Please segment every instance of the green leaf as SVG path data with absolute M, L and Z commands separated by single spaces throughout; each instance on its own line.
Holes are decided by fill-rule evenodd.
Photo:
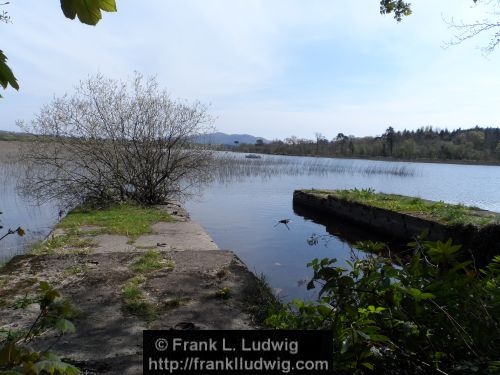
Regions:
M 389 338 L 387 336 L 379 334 L 371 334 L 370 337 L 372 341 L 381 342 L 388 342 L 389 340 Z
M 374 370 L 374 368 L 373 364 L 367 362 L 364 362 L 360 364 L 371 370 Z
M 317 306 L 317 309 L 321 316 L 326 318 L 332 314 L 332 308 L 331 306 L 326 304 L 322 304 Z
M 61 7 L 63 12 L 66 17 L 73 20 L 76 16 L 82 23 L 90 25 L 96 25 L 102 18 L 101 10 L 109 12 L 116 12 L 117 9 L 115 0 L 61 0 Z
M 14 75 L 12 71 L 6 62 L 7 58 L 4 53 L 0 49 L 0 86 L 2 86 L 2 88 L 7 89 L 8 85 L 17 90 L 19 90 L 19 86 L 17 80 Z M 2 97 L 0 94 L 0 98 Z
M 49 283 L 45 281 L 41 281 L 39 285 L 40 290 L 43 292 L 47 291 L 51 289 Z
M 370 335 L 369 335 L 364 332 L 360 330 L 357 330 L 358 335 L 362 337 L 362 338 L 366 340 L 370 340 L 371 339 Z
M 436 298 L 434 297 L 436 296 L 431 293 L 424 293 L 419 290 L 415 288 L 408 288 L 410 289 L 405 289 L 405 292 L 415 298 L 415 299 L 418 303 L 420 300 L 427 299 Z
M 102 10 L 109 12 L 116 12 L 117 10 L 116 4 L 115 0 L 101 0 L 100 2 L 100 6 Z
M 54 325 L 55 328 L 61 333 L 75 333 L 76 329 L 73 323 L 66 319 L 57 319 Z
M 76 375 L 81 372 L 75 367 L 67 363 L 61 361 L 59 357 L 51 353 L 47 353 L 44 359 L 34 364 L 33 368 L 37 374 L 44 373 L 52 374 L 56 374 Z

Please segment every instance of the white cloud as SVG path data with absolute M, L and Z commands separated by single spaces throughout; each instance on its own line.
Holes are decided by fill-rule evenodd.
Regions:
M 9 10 L 15 23 L 3 26 L 2 46 L 21 83 L 21 92 L 7 91 L 4 95 L 0 128 L 13 130 L 15 119 L 28 118 L 55 94 L 60 95 L 86 76 L 98 72 L 118 78 L 126 78 L 134 70 L 156 75 L 174 96 L 211 103 L 220 130 L 232 133 L 245 132 L 270 138 L 292 136 L 312 137 L 317 130 L 331 138 L 339 132 L 361 135 L 381 133 L 389 124 L 396 127 L 414 127 L 431 124 L 442 127 L 471 126 L 477 124 L 498 125 L 497 105 L 499 97 L 498 54 L 485 59 L 476 48 L 483 38 L 444 51 L 439 46 L 452 35 L 441 18 L 474 19 L 483 17 L 484 9 L 471 6 L 473 0 L 420 0 L 414 3 L 414 14 L 398 25 L 391 17 L 378 15 L 378 1 L 356 2 L 321 0 L 191 0 L 176 1 L 152 0 L 140 3 L 118 0 L 119 13 L 105 14 L 102 22 L 94 28 L 65 19 L 57 5 L 34 0 L 11 3 Z

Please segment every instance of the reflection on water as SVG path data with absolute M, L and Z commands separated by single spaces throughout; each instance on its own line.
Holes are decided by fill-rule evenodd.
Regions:
M 214 182 L 205 188 L 202 193 L 185 204 L 193 219 L 199 221 L 213 238 L 220 248 L 233 250 L 254 272 L 265 274 L 270 283 L 285 300 L 297 297 L 313 298 L 315 291 L 306 291 L 303 281 L 309 279 L 312 272 L 305 265 L 314 258 L 335 257 L 341 266 L 350 255 L 351 242 L 360 239 L 379 239 L 376 234 L 362 231 L 341 221 L 321 218 L 292 206 L 293 190 L 303 188 L 329 189 L 348 188 L 372 188 L 377 191 L 410 195 L 453 203 L 463 203 L 500 212 L 500 167 L 392 162 L 275 156 L 263 155 L 261 159 L 247 159 L 241 154 L 220 153 L 218 163 L 214 173 Z M 6 242 L 0 242 L 0 250 L 4 257 L 21 251 L 26 242 L 44 238 L 57 219 L 57 207 L 50 205 L 35 207 L 26 202 L 15 190 L 16 177 L 19 173 L 18 166 L 14 167 L 0 162 L 0 211 L 4 212 L 1 218 L 5 227 L 16 227 L 20 225 L 27 229 L 29 236 L 21 241 L 13 236 Z M 306 241 L 313 234 L 329 236 L 329 241 L 310 247 Z M 291 219 L 288 230 L 284 225 L 275 226 L 278 220 Z
M 398 238 L 388 236 L 374 231 L 370 228 L 358 225 L 352 222 L 333 216 L 317 212 L 317 211 L 294 202 L 293 205 L 293 210 L 295 214 L 322 226 L 326 229 L 327 235 L 321 235 L 313 232 L 307 242 L 311 244 L 310 239 L 315 238 L 317 243 L 316 245 L 320 244 L 327 245 L 335 237 L 353 247 L 359 241 L 372 241 L 385 243 L 395 250 L 404 248 L 405 244 L 401 242 Z
M 0 263 L 15 255 L 23 253 L 25 248 L 30 244 L 44 238 L 49 234 L 51 229 L 56 222 L 58 217 L 56 208 L 50 204 L 39 205 L 34 202 L 29 202 L 19 194 L 16 188 L 17 181 L 20 173 L 19 166 L 12 161 L 7 163 L 4 158 L 4 163 L 0 162 L 0 210 L 3 214 L 0 217 L 0 223 L 3 227 L 0 231 L 0 236 L 3 236 L 9 228 L 15 229 L 20 226 L 25 229 L 26 234 L 22 237 L 18 236 L 17 234 L 9 235 L 0 242 Z

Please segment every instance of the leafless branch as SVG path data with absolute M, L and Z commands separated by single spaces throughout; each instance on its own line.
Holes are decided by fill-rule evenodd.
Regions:
M 207 181 L 210 177 L 212 154 L 207 146 L 194 143 L 195 138 L 212 131 L 212 119 L 207 113 L 207 107 L 198 102 L 192 103 L 171 99 L 165 91 L 161 90 L 155 78 L 144 79 L 138 72 L 130 83 L 108 79 L 99 75 L 81 82 L 74 95 L 55 99 L 52 103 L 44 107 L 29 126 L 21 124 L 27 131 L 39 135 L 34 145 L 28 146 L 22 153 L 27 166 L 22 188 L 28 194 L 42 201 L 57 199 L 62 199 L 72 205 L 87 199 L 98 200 L 133 200 L 145 204 L 154 204 L 185 197 L 190 192 L 189 187 Z
M 489 42 L 480 49 L 486 54 L 493 52 L 500 42 L 500 21 L 497 20 L 500 14 L 498 8 L 500 1 L 496 0 L 491 0 L 481 2 L 493 7 L 493 11 L 489 13 L 494 19 L 488 18 L 472 22 L 456 21 L 453 18 L 449 20 L 444 19 L 444 21 L 455 34 L 452 39 L 444 43 L 442 47 L 447 48 L 457 45 L 480 35 L 488 35 Z M 482 3 L 479 1 L 473 1 L 476 3 Z
M 0 14 L 0 22 L 10 23 L 11 21 L 11 20 L 10 16 L 9 16 L 7 11 L 1 11 Z M 0 3 L 0 6 L 4 6 L 9 4 L 9 2 L 4 2 L 6 3 Z

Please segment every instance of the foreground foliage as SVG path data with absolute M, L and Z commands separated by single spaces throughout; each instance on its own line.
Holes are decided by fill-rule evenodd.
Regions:
M 101 19 L 102 15 L 101 11 L 112 12 L 116 12 L 117 10 L 115 0 L 61 0 L 60 3 L 61 9 L 66 17 L 73 20 L 76 16 L 84 24 L 95 26 Z M 11 69 L 7 64 L 7 58 L 4 53 L 0 50 L 0 86 L 5 90 L 9 85 L 14 89 L 19 90 L 19 85 L 17 79 Z M 11 22 L 7 12 L 4 11 L 0 13 L 0 22 Z M 5 5 L 10 4 L 7 2 L 0 5 Z
M 321 287 L 317 303 L 295 300 L 282 311 L 268 317 L 267 324 L 279 329 L 328 329 L 334 332 L 334 372 L 354 374 L 426 374 L 430 373 L 451 374 L 500 374 L 500 256 L 496 256 L 484 270 L 476 270 L 470 261 L 458 263 L 457 256 L 460 246 L 448 242 L 430 242 L 420 239 L 409 245 L 414 255 L 407 261 L 398 260 L 399 266 L 384 256 L 371 255 L 363 259 L 353 256 L 347 268 L 339 266 L 336 259 L 313 260 L 309 265 L 314 271 L 314 275 L 307 288 Z M 359 245 L 372 251 L 381 249 L 385 246 L 369 242 Z
M 37 351 L 30 348 L 30 343 L 38 336 L 49 330 L 55 330 L 61 335 L 75 332 L 75 328 L 69 319 L 75 315 L 75 309 L 69 301 L 62 299 L 60 293 L 45 282 L 41 282 L 38 295 L 34 298 L 25 298 L 15 303 L 15 308 L 24 308 L 34 303 L 40 304 L 40 312 L 31 326 L 27 331 L 0 329 L 0 374 L 60 374 L 75 375 L 81 372 L 72 365 L 64 362 L 59 356 L 48 350 Z

